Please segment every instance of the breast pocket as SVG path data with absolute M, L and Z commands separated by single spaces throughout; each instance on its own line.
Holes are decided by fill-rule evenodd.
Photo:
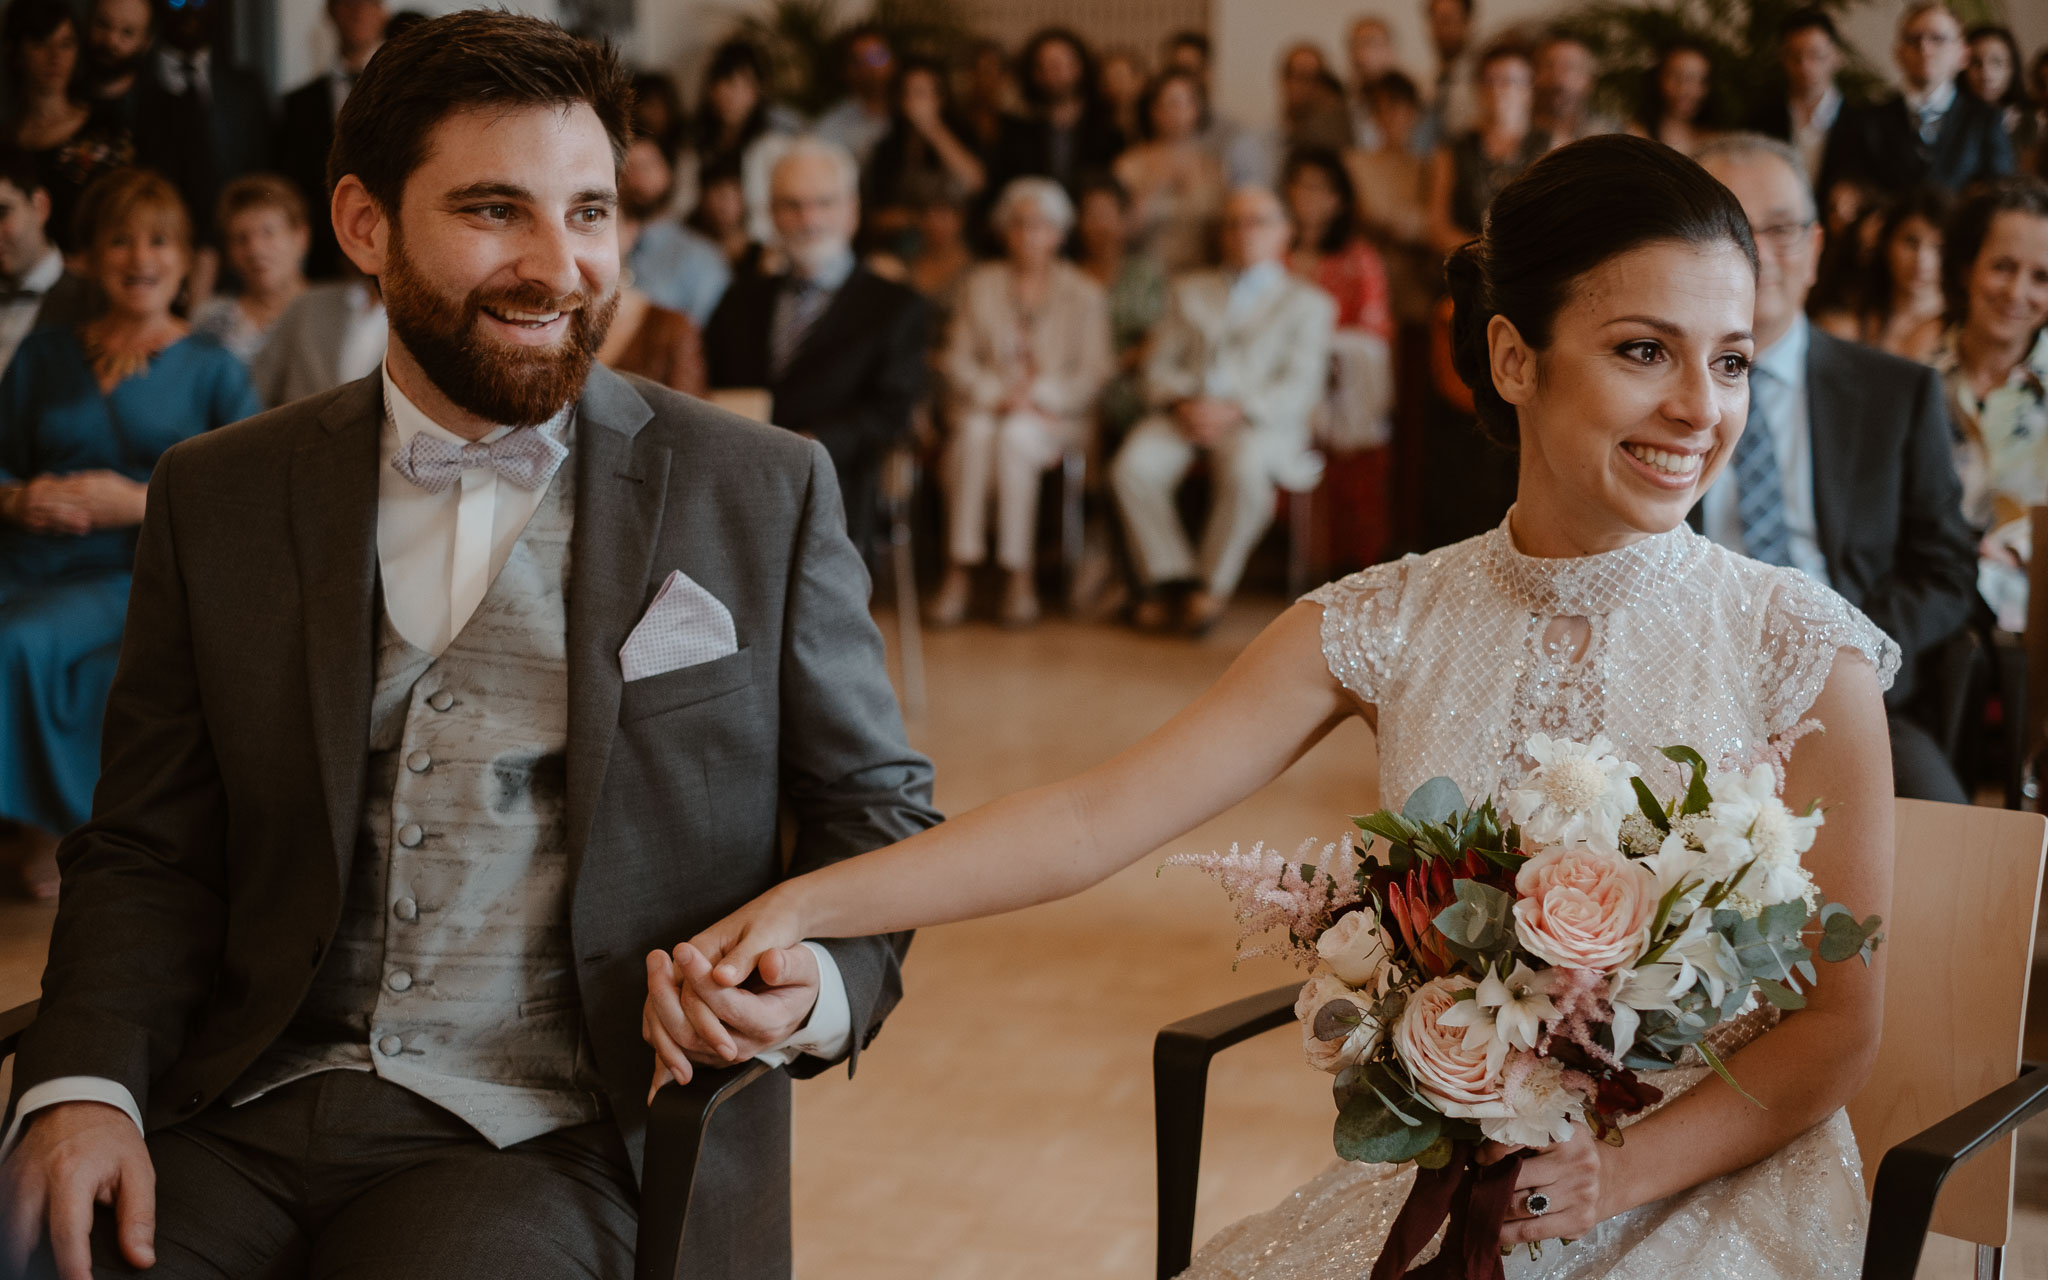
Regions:
M 624 683 L 621 696 L 620 723 L 628 723 L 721 697 L 748 686 L 752 681 L 751 646 L 742 646 L 736 652 L 711 661 Z

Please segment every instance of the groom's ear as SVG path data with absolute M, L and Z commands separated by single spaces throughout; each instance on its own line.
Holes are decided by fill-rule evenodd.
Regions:
M 1524 405 L 1534 398 L 1537 388 L 1536 354 L 1513 323 L 1503 315 L 1495 314 L 1488 320 L 1487 337 L 1491 376 L 1498 394 L 1511 405 Z
M 337 182 L 330 201 L 330 215 L 339 246 L 365 277 L 380 278 L 385 269 L 390 229 L 386 211 L 355 174 L 346 174 Z

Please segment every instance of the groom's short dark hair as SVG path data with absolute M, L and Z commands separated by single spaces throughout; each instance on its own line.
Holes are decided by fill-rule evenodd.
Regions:
M 418 24 L 382 46 L 363 70 L 339 114 L 326 168 L 329 192 L 344 175 L 354 174 L 386 212 L 396 212 L 405 182 L 426 158 L 427 139 L 447 116 L 466 109 L 589 105 L 610 138 L 615 166 L 621 162 L 630 138 L 633 96 L 630 77 L 611 46 L 577 38 L 550 21 L 493 10 L 467 10 Z

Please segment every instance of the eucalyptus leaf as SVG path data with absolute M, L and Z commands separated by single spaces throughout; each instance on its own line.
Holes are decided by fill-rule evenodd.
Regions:
M 1511 896 L 1478 880 L 1467 878 L 1453 882 L 1457 901 L 1439 913 L 1431 923 L 1449 940 L 1475 952 L 1488 953 L 1506 945 L 1514 937 Z
M 1807 1002 L 1805 997 L 1785 984 L 1766 977 L 1759 977 L 1755 980 L 1759 990 L 1777 1008 L 1784 1011 L 1796 1011 L 1804 1008 Z
M 1423 1111 L 1413 1124 L 1405 1123 L 1375 1092 L 1352 1097 L 1340 1111 L 1334 1125 L 1333 1144 L 1337 1155 L 1344 1160 L 1371 1163 L 1400 1163 L 1413 1160 L 1434 1145 L 1441 1133 L 1442 1118 L 1436 1111 Z
M 1354 1001 L 1339 999 L 1327 1002 L 1317 1011 L 1312 1024 L 1312 1033 L 1317 1040 L 1325 1042 L 1339 1041 L 1348 1036 L 1362 1024 L 1365 1013 Z
M 1455 1146 L 1451 1138 L 1442 1134 L 1414 1158 L 1420 1168 L 1434 1170 L 1445 1168 L 1450 1162 L 1454 1154 Z
M 1402 807 L 1401 816 L 1411 822 L 1420 825 L 1445 823 L 1466 808 L 1466 803 L 1458 784 L 1450 778 L 1439 776 L 1425 782 L 1412 793 Z
M 1829 904 L 1830 908 L 1824 908 L 1822 914 L 1824 925 L 1819 947 L 1820 958 L 1831 963 L 1839 963 L 1863 952 L 1868 942 L 1874 938 L 1883 921 L 1875 914 L 1859 924 L 1852 912 L 1838 904 Z

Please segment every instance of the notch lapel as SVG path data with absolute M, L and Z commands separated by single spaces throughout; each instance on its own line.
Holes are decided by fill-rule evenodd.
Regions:
M 653 411 L 628 381 L 602 366 L 594 366 L 577 409 L 575 514 L 571 540 L 567 650 L 569 713 L 566 802 L 572 883 L 579 877 L 616 728 L 623 683 L 618 653 L 651 597 L 648 581 L 668 488 L 670 451 L 638 436 Z
M 374 598 L 377 570 L 375 539 L 382 396 L 380 379 L 374 375 L 344 388 L 320 410 L 319 427 L 293 455 L 290 473 L 291 523 L 298 568 L 310 711 L 339 884 L 345 885 L 355 838 L 365 774 L 374 660 Z

